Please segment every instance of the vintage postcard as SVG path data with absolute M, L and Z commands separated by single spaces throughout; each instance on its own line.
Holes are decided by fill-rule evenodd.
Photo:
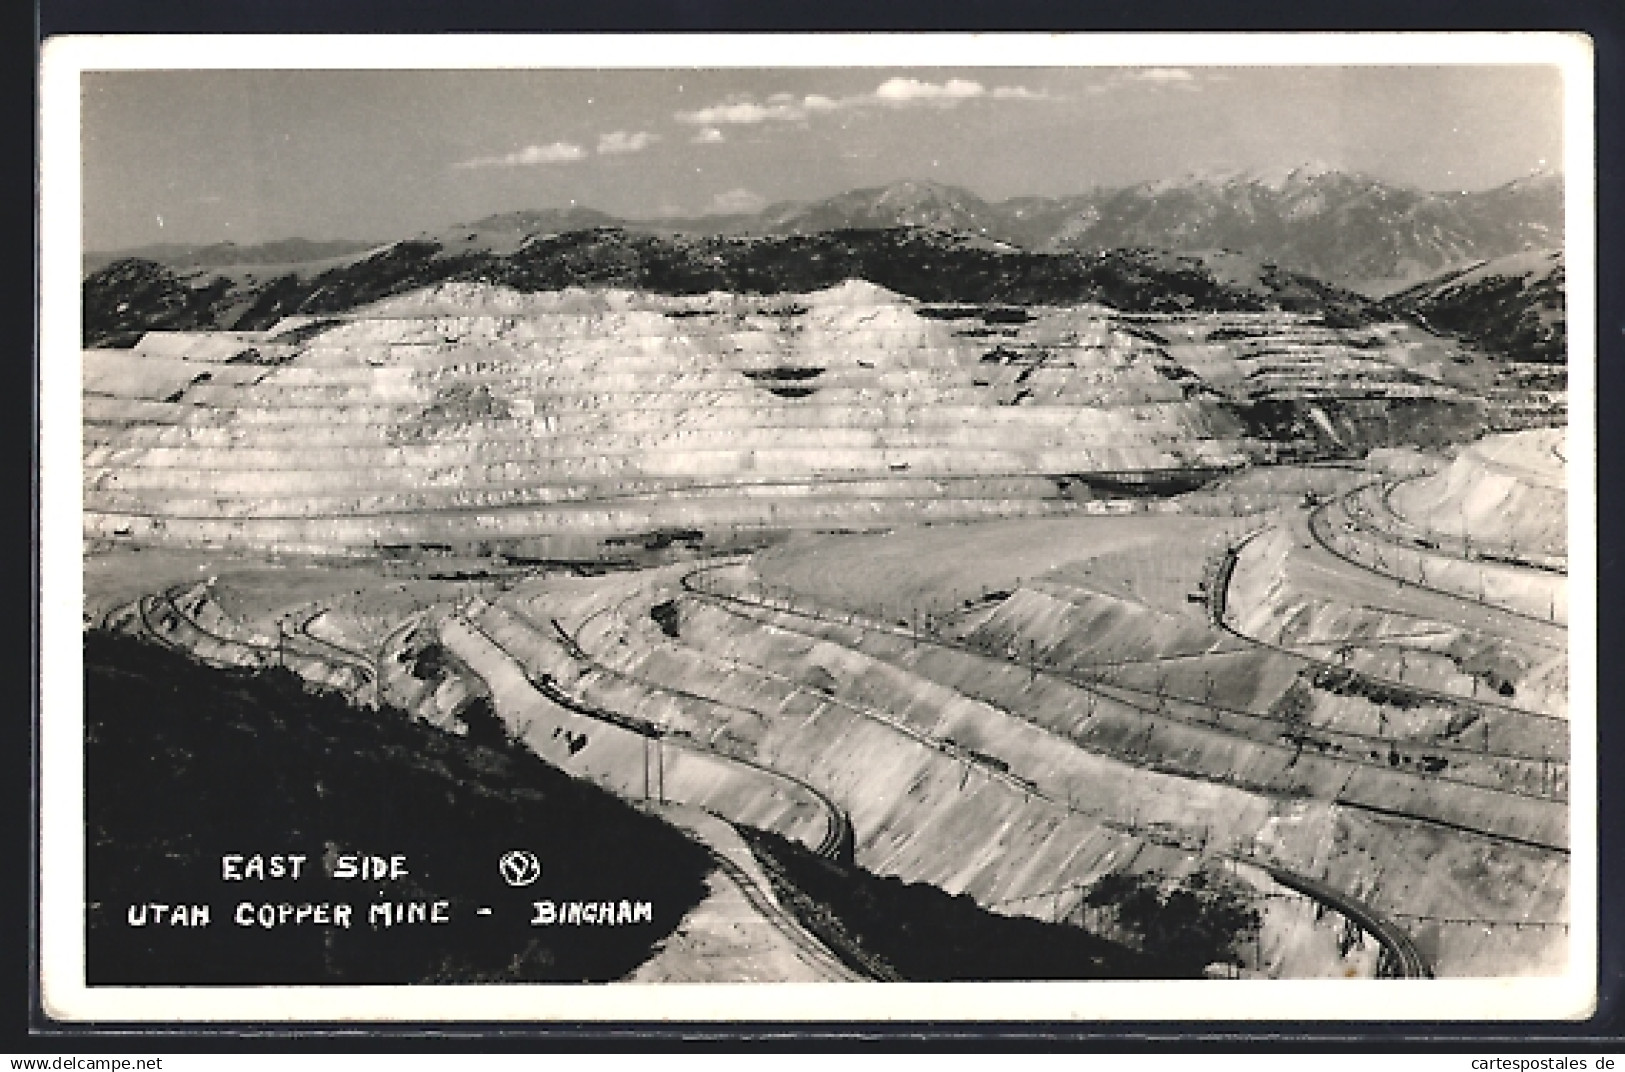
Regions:
M 1492 34 L 66 38 L 44 46 L 40 994 L 57 1021 L 1557 1020 L 1587 1017 L 1597 993 L 1592 54 L 1583 35 Z

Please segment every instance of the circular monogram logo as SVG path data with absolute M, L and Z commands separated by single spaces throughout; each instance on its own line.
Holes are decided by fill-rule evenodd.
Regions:
M 541 877 L 542 865 L 536 854 L 528 850 L 516 849 L 504 853 L 498 863 L 499 870 L 505 882 L 511 886 L 518 887 L 527 886 L 537 881 Z

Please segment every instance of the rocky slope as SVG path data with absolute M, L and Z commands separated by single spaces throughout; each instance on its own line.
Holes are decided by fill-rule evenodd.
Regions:
M 1092 197 L 1066 211 L 1042 244 L 1043 248 L 1079 249 L 1150 245 L 1177 249 L 1232 248 L 1266 257 L 1286 267 L 1358 289 L 1380 291 L 1400 280 L 1413 280 L 1464 261 L 1559 244 L 1562 239 L 1562 181 L 1549 176 L 1520 180 L 1488 191 L 1435 193 L 1387 183 L 1367 176 L 1308 166 L 1276 174 L 1238 173 L 1198 176 L 1175 182 L 1153 182 Z

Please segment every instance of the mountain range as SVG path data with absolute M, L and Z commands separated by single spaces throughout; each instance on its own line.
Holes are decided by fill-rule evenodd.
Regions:
M 1563 239 L 1563 181 L 1560 175 L 1536 174 L 1482 191 L 1430 192 L 1316 164 L 1270 171 L 1208 172 L 1061 197 L 1018 197 L 993 203 L 962 187 L 912 180 L 853 190 L 820 200 L 778 202 L 753 213 L 631 220 L 581 207 L 508 212 L 416 237 L 452 249 L 510 254 L 535 236 L 607 226 L 653 234 L 786 236 L 906 227 L 955 232 L 998 247 L 1052 253 L 1150 247 L 1183 252 L 1222 250 L 1238 252 L 1377 297 L 1447 270 L 1507 254 L 1562 247 Z M 179 268 L 297 264 L 355 255 L 380 243 L 291 239 L 259 246 L 168 246 L 86 255 L 86 272 L 132 256 Z

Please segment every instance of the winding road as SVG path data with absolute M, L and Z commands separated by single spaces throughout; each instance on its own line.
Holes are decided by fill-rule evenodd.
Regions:
M 1281 885 L 1297 891 L 1345 916 L 1378 941 L 1389 954 L 1400 978 L 1433 978 L 1432 969 L 1407 932 L 1363 902 L 1328 884 L 1257 858 L 1237 857 L 1262 869 Z
M 1352 601 L 1365 602 L 1374 596 L 1369 576 L 1383 579 L 1382 600 L 1393 612 L 1455 624 L 1511 642 L 1567 653 L 1567 629 L 1543 617 L 1520 612 L 1451 591 L 1425 586 L 1369 566 L 1339 552 L 1327 538 L 1331 524 L 1325 515 L 1333 503 L 1319 505 L 1307 515 L 1293 514 L 1288 527 L 1298 543 L 1302 564 L 1320 574 L 1333 594 L 1348 594 Z

